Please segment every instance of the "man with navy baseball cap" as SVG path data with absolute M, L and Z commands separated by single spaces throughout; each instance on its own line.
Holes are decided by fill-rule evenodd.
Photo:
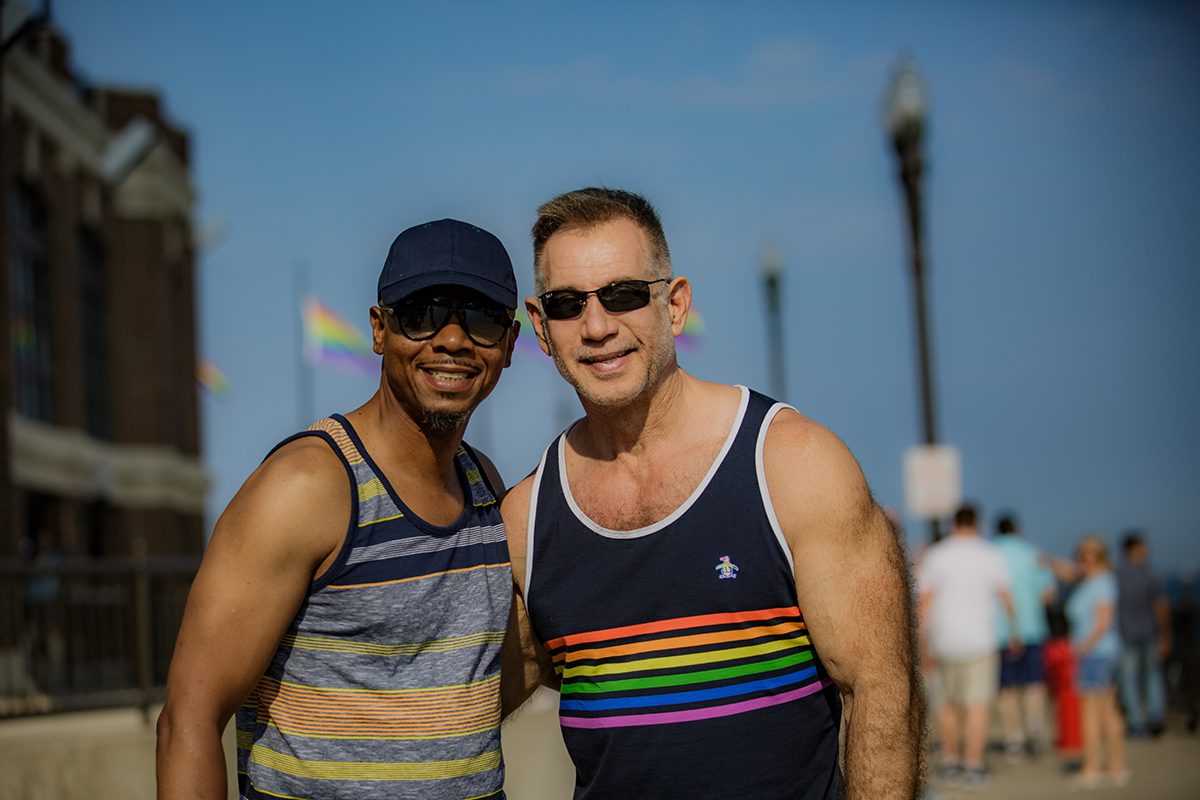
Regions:
M 500 745 L 500 652 L 513 597 L 511 568 L 497 501 L 504 488 L 494 465 L 462 440 L 467 421 L 509 365 L 519 326 L 514 320 L 516 285 L 510 258 L 497 237 L 468 223 L 446 219 L 408 228 L 394 240 L 378 279 L 378 304 L 370 310 L 374 352 L 382 356 L 380 387 L 364 405 L 344 415 L 335 414 L 278 444 L 246 482 L 218 522 L 191 593 L 170 671 L 166 701 L 158 725 L 159 798 L 225 797 L 228 778 L 219 737 L 236 710 L 238 779 L 241 798 L 504 798 Z

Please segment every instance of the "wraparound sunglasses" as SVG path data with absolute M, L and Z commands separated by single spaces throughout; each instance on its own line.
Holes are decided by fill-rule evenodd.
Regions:
M 432 338 L 448 323 L 452 316 L 457 316 L 460 325 L 469 338 L 477 345 L 485 347 L 496 346 L 511 326 L 513 321 L 506 310 L 499 306 L 470 301 L 457 301 L 437 296 L 418 296 L 404 299 L 392 307 L 380 305 L 381 309 L 395 317 L 403 334 L 413 341 L 424 341 Z

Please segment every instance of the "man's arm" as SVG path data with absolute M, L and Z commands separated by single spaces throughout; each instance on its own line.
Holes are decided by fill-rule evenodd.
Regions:
M 349 523 L 350 489 L 344 467 L 326 443 L 305 437 L 280 449 L 251 475 L 218 522 L 190 593 L 169 673 L 165 703 L 158 721 L 157 771 L 159 800 L 182 798 L 226 798 L 227 775 L 220 737 L 229 719 L 262 675 L 314 577 L 326 568 L 338 554 Z
M 1023 649 L 1023 645 L 1018 628 L 1015 606 L 1010 590 L 1006 587 L 1000 587 L 996 592 L 1008 621 L 1009 639 L 1008 649 L 1016 658 Z
M 502 505 L 502 509 L 514 579 L 513 609 L 509 621 L 509 626 L 502 651 L 502 677 L 501 684 L 502 716 L 507 717 L 529 699 L 540 684 L 557 688 L 557 677 L 552 668 L 551 660 L 533 634 L 524 600 L 528 514 L 533 478 L 528 477 L 509 491 Z
M 830 676 L 838 683 L 845 701 L 846 747 L 844 762 L 847 796 L 850 800 L 917 797 L 921 783 L 923 759 L 924 705 L 915 659 L 912 589 L 902 540 L 871 497 L 859 467 L 845 445 L 826 429 L 794 412 L 785 410 L 772 422 L 763 457 L 771 498 L 794 560 L 798 598 L 814 645 Z

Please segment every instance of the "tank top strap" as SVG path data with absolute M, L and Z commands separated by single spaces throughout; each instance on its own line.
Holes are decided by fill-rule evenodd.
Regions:
M 727 481 L 731 479 L 740 483 L 739 489 L 745 489 L 744 485 L 747 478 L 753 479 L 756 473 L 755 464 L 760 436 L 767 422 L 767 418 L 776 404 L 773 400 L 753 390 L 743 387 L 738 387 L 748 395 L 739 419 L 734 421 L 738 428 L 731 445 L 713 479 L 719 480 L 729 488 Z
M 476 509 L 486 508 L 497 504 L 497 493 L 483 468 L 482 463 L 476 451 L 464 441 L 456 454 L 456 458 L 463 473 L 466 477 L 470 493 L 470 501 Z

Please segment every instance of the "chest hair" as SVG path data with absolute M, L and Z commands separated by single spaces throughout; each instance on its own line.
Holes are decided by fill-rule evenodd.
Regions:
M 572 494 L 584 514 L 599 525 L 614 530 L 628 531 L 651 525 L 667 517 L 686 501 L 704 478 L 724 443 L 724 435 L 689 446 L 683 445 L 670 456 L 664 455 L 642 463 L 603 462 L 579 459 L 567 469 Z

